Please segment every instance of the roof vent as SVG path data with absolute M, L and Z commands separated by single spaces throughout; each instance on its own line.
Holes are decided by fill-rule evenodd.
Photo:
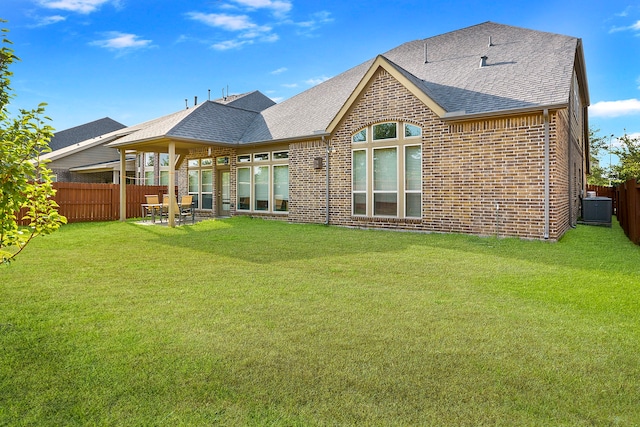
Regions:
M 490 47 L 495 45 L 492 43 L 492 38 L 493 37 L 489 36 L 489 42 L 488 46 Z
M 486 67 L 487 65 L 487 61 L 488 57 L 487 56 L 483 56 L 481 57 L 480 68 Z
M 428 63 L 428 51 L 427 44 L 425 41 L 424 48 L 424 62 L 425 64 Z

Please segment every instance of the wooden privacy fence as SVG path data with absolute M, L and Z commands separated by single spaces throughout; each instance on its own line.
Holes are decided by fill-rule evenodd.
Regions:
M 625 182 L 615 188 L 617 199 L 617 218 L 625 233 L 633 243 L 640 244 L 640 184 L 634 179 Z
M 53 199 L 59 204 L 58 212 L 67 218 L 69 223 L 78 222 L 105 221 L 119 220 L 120 214 L 120 184 L 95 184 L 59 182 L 53 184 L 56 194 Z M 145 195 L 158 195 L 162 201 L 162 194 L 167 193 L 167 186 L 150 186 L 126 185 L 127 205 L 126 218 L 141 217 L 141 204 L 145 203 Z

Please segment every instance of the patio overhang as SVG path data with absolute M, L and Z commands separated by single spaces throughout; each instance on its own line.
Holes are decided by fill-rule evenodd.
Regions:
M 126 154 L 133 152 L 151 152 L 168 153 L 169 157 L 169 165 L 174 165 L 174 167 L 169 168 L 168 181 L 169 194 L 173 196 L 174 192 L 170 190 L 175 188 L 177 183 L 176 178 L 176 172 L 191 150 L 204 147 L 220 146 L 220 144 L 213 142 L 170 137 L 153 137 L 155 138 L 141 139 L 133 141 L 112 142 L 109 146 L 120 150 L 120 170 L 126 170 Z M 126 181 L 124 178 L 124 174 L 120 174 L 120 221 L 126 221 Z M 168 225 L 175 228 L 175 203 L 168 203 Z

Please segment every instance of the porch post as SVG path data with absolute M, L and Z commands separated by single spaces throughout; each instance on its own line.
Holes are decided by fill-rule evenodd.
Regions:
M 168 146 L 169 156 L 169 160 L 168 193 L 170 202 L 168 208 L 168 227 L 175 227 L 175 211 L 176 203 L 174 202 L 175 196 L 175 187 L 176 181 L 175 166 L 175 142 L 171 141 Z
M 120 221 L 126 221 L 126 213 L 127 209 L 126 202 L 126 151 L 123 147 L 120 150 L 120 175 L 119 179 L 120 183 Z

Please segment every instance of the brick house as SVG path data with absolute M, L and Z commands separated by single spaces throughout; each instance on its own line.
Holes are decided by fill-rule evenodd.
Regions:
M 558 240 L 578 220 L 588 164 L 588 92 L 582 42 L 577 38 L 488 22 L 430 38 L 408 42 L 276 105 L 257 91 L 234 98 L 235 104 L 225 100 L 209 101 L 180 112 L 137 126 L 135 130 L 109 144 L 121 150 L 123 162 L 126 151 L 168 153 L 169 184 L 176 183 L 181 194 L 194 194 L 200 210 L 216 216 L 249 215 L 294 222 L 323 223 L 346 226 L 464 233 Z

